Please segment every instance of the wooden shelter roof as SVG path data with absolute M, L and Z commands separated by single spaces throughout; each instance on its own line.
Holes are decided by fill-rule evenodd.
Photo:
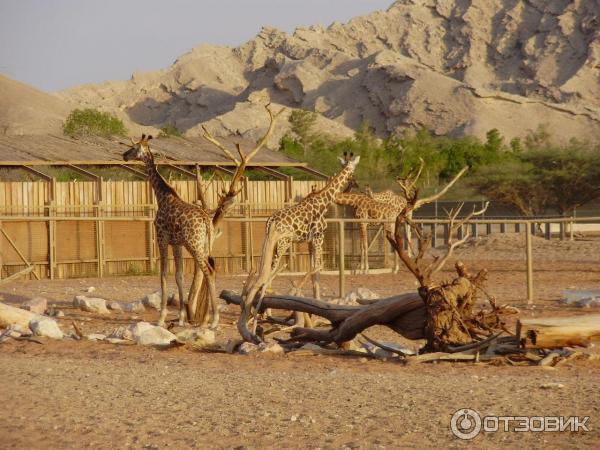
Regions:
M 121 157 L 129 144 L 125 139 L 106 139 L 95 137 L 76 139 L 56 135 L 40 136 L 6 136 L 0 136 L 0 167 L 14 166 L 85 165 L 131 165 L 142 164 L 138 161 L 125 162 Z M 156 158 L 157 164 L 174 164 L 182 166 L 231 166 L 235 164 L 226 158 L 221 151 L 202 138 L 160 138 L 152 141 L 152 149 L 165 156 Z M 248 167 L 295 167 L 300 169 L 307 168 L 307 164 L 293 159 L 279 152 L 263 148 L 249 163 Z M 239 143 L 242 149 L 249 151 L 256 143 L 228 138 L 219 138 L 224 145 L 229 146 L 235 155 L 235 143 Z

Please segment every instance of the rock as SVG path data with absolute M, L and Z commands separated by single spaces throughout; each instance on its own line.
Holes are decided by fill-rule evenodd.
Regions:
M 60 318 L 65 317 L 65 313 L 61 310 L 54 310 L 56 311 L 55 316 L 55 317 Z
M 285 351 L 281 345 L 275 342 L 270 342 L 268 343 L 261 343 L 259 346 L 259 352 L 264 353 L 280 354 L 284 354 L 286 352 Z
M 136 301 L 134 302 L 128 303 L 126 302 L 120 303 L 121 310 L 124 312 L 135 313 L 142 313 L 146 311 L 144 306 L 141 301 Z
M 323 348 L 315 344 L 311 343 L 307 343 L 302 346 L 301 349 L 305 350 L 309 350 L 318 352 L 322 352 L 323 350 Z
M 153 325 L 147 322 L 138 322 L 131 325 L 123 331 L 121 338 L 125 339 L 129 339 L 137 341 L 142 334 L 146 331 L 155 327 Z M 118 330 L 117 328 L 110 337 L 120 337 L 115 334 Z
M 109 343 L 119 345 L 129 345 L 133 344 L 133 342 L 129 340 L 124 339 L 114 338 L 109 337 L 104 340 Z
M 161 327 L 157 326 L 150 326 L 152 327 L 146 330 L 138 337 L 137 341 L 138 345 L 148 346 L 157 346 L 164 347 L 172 345 L 177 339 L 175 335 L 169 331 Z
M 152 308 L 159 310 L 161 309 L 161 294 L 160 290 L 155 292 L 147 295 L 142 299 L 142 302 L 145 307 Z
M 91 334 L 83 336 L 88 340 L 95 341 L 101 341 L 106 339 L 106 335 L 102 334 L 93 333 Z
M 120 302 L 114 301 L 112 301 L 107 303 L 107 307 L 108 309 L 113 311 L 122 312 L 123 310 L 122 305 Z
M 89 287 L 84 291 L 88 293 L 92 293 L 97 289 L 94 286 L 91 286 Z
M 564 388 L 564 384 L 555 382 L 551 382 L 549 383 L 545 383 L 541 385 L 540 386 L 541 389 L 560 389 Z
M 255 344 L 248 342 L 244 342 L 239 346 L 238 350 L 238 354 L 246 355 L 260 351 L 259 350 L 259 346 Z
M 216 341 L 214 331 L 209 329 L 200 329 L 197 333 L 196 337 L 193 344 L 200 347 L 204 347 L 214 345 Z
M 600 307 L 600 290 L 582 290 L 568 289 L 563 292 L 563 297 L 559 303 L 561 304 L 583 308 L 593 308 Z
M 180 331 L 176 333 L 177 339 L 182 342 L 189 342 L 195 340 L 195 339 L 197 335 L 197 329 L 191 328 L 187 328 L 185 329 Z
M 89 298 L 81 295 L 75 297 L 73 304 L 78 306 L 81 310 L 94 313 L 101 314 L 108 314 L 111 312 L 106 308 L 106 299 L 96 298 Z
M 363 287 L 359 287 L 355 289 L 359 299 L 367 300 L 371 300 L 378 299 L 381 297 L 376 293 L 367 288 Z
M 204 347 L 214 345 L 216 340 L 214 330 L 205 329 L 193 328 L 191 329 L 185 329 L 181 331 L 176 334 L 178 340 L 182 342 L 193 342 L 195 347 Z
M 34 335 L 38 336 L 47 337 L 54 339 L 62 339 L 64 336 L 56 321 L 50 318 L 44 318 L 40 319 L 34 319 L 29 323 L 29 327 Z
M 38 314 L 43 315 L 47 308 L 47 300 L 42 297 L 35 297 L 35 298 L 28 300 L 21 305 L 21 308 L 28 311 Z

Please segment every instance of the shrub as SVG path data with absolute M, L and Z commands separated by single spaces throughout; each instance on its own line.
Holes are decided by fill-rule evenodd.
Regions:
M 73 110 L 65 121 L 63 128 L 64 134 L 73 137 L 91 135 L 104 137 L 119 136 L 126 136 L 127 130 L 122 121 L 108 113 L 89 108 L 84 110 L 77 109 Z
M 159 133 L 159 137 L 169 138 L 170 137 L 181 137 L 182 135 L 181 131 L 175 126 L 170 124 L 169 124 L 163 127 L 162 127 Z

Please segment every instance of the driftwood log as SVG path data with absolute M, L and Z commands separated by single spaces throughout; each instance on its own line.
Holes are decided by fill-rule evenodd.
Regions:
M 586 316 L 578 316 L 551 318 L 544 318 L 522 319 L 517 322 L 517 334 L 519 345 L 523 348 L 533 349 L 546 348 L 559 348 L 569 346 L 587 346 L 594 341 L 600 341 L 600 313 Z

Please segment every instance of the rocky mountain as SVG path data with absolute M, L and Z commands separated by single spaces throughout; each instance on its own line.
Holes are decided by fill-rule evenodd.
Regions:
M 303 108 L 319 113 L 318 128 L 340 136 L 348 136 L 364 121 L 368 121 L 381 135 L 424 126 L 438 134 L 483 136 L 488 129 L 497 128 L 507 137 L 520 136 L 544 123 L 559 137 L 600 137 L 600 0 L 398 0 L 386 10 L 356 18 L 345 24 L 335 23 L 326 28 L 317 26 L 296 30 L 292 35 L 270 28 L 263 28 L 255 38 L 236 48 L 201 45 L 181 57 L 170 67 L 156 72 L 134 73 L 130 80 L 75 87 L 58 94 L 71 105 L 97 107 L 114 112 L 135 124 L 157 128 L 171 123 L 190 136 L 199 135 L 201 123 L 218 135 L 238 135 L 253 139 L 264 130 L 267 122 L 261 107 L 266 101 L 289 108 Z M 285 121 L 281 121 L 276 140 L 285 130 Z

